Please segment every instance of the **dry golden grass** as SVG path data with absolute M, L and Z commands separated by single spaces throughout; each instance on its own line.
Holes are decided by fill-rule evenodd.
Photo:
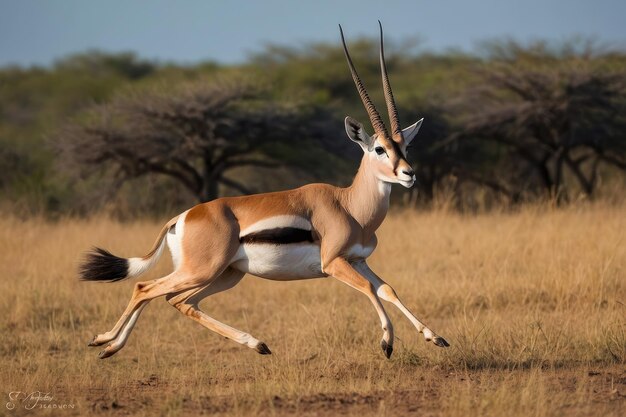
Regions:
M 49 392 L 55 404 L 74 407 L 60 411 L 37 408 L 29 413 L 72 415 L 99 414 L 144 415 L 234 414 L 239 415 L 322 415 L 351 414 L 372 415 L 491 416 L 626 415 L 626 208 L 599 204 L 555 210 L 543 207 L 526 208 L 517 213 L 464 216 L 440 211 L 428 213 L 392 212 L 379 232 L 379 246 L 370 263 L 395 289 L 408 307 L 453 345 L 444 350 L 426 342 L 393 306 L 386 304 L 395 326 L 397 339 L 393 359 L 386 360 L 378 345 L 382 334 L 376 314 L 366 297 L 331 279 L 284 283 L 246 277 L 238 287 L 203 301 L 207 313 L 266 342 L 275 354 L 265 357 L 214 334 L 186 318 L 159 298 L 144 311 L 126 347 L 111 359 L 98 360 L 98 349 L 85 346 L 94 334 L 110 329 L 127 304 L 134 281 L 106 284 L 78 282 L 75 271 L 81 253 L 94 243 L 125 257 L 146 253 L 161 225 L 153 222 L 121 223 L 103 218 L 50 222 L 5 217 L 0 220 L 1 302 L 0 384 L 4 398 L 0 414 L 27 415 L 22 403 L 13 410 L 5 410 L 8 391 Z M 146 278 L 164 275 L 171 266 L 164 260 Z

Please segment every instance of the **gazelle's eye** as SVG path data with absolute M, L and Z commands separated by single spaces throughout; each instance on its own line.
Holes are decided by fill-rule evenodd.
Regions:
M 379 147 L 381 146 L 375 148 L 375 152 L 379 155 L 381 155 L 386 152 L 385 151 L 382 147 Z

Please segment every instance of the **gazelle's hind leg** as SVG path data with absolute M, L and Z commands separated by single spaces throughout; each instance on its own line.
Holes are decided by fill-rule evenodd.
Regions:
M 400 300 L 392 287 L 386 283 L 371 270 L 364 260 L 363 262 L 354 263 L 354 267 L 370 281 L 374 287 L 378 296 L 384 300 L 392 303 L 409 319 L 419 332 L 423 334 L 426 341 L 431 341 L 436 345 L 440 347 L 448 347 L 449 343 L 443 338 L 436 334 L 412 314 L 404 305 Z
M 162 278 L 156 280 L 140 282 L 135 284 L 134 290 L 128 305 L 124 312 L 110 331 L 97 335 L 89 342 L 88 346 L 99 346 L 117 338 L 125 325 L 140 306 L 144 306 L 153 298 L 167 294 L 167 292 L 163 293 L 172 283 L 185 282 L 186 274 L 182 274 L 178 271 L 175 271 L 170 274 Z M 160 293 L 153 291 L 151 292 L 159 294 L 150 297 L 146 297 L 148 291 L 157 287 L 163 288 Z M 198 286 L 199 284 L 193 285 Z
M 150 301 L 146 301 L 137 308 L 131 315 L 129 319 L 123 327 L 116 338 L 112 339 L 114 341 L 109 344 L 105 350 L 101 351 L 100 356 L 101 359 L 108 357 L 112 355 L 123 348 L 126 343 L 131 332 L 135 325 L 138 318 L 142 311 L 147 305 Z
M 124 345 L 141 311 L 152 299 L 173 293 L 177 293 L 205 286 L 223 271 L 219 270 L 216 274 L 208 274 L 192 275 L 188 273 L 177 271 L 163 278 L 153 281 L 137 283 L 131 299 L 125 311 L 112 330 L 102 335 L 96 336 L 89 346 L 99 345 L 112 340 L 98 356 L 102 359 L 107 358 L 118 352 Z
M 218 277 L 209 285 L 200 289 L 194 289 L 166 297 L 168 302 L 186 316 L 196 321 L 208 329 L 236 342 L 249 347 L 261 354 L 271 354 L 271 352 L 265 343 L 260 341 L 249 334 L 229 326 L 214 319 L 199 309 L 198 304 L 201 300 L 209 296 L 229 289 L 235 286 L 243 277 L 245 273 L 229 268 Z
M 188 291 L 195 292 L 213 282 L 223 271 L 226 266 L 222 266 L 220 269 L 212 273 L 207 269 L 196 274 L 191 274 L 184 271 L 176 271 L 166 277 L 150 282 L 137 283 L 132 297 L 126 310 L 114 328 L 107 335 L 115 334 L 112 340 L 98 356 L 102 359 L 109 357 L 116 353 L 122 348 L 140 313 L 138 310 L 143 309 L 148 302 L 155 298 L 172 294 L 179 294 Z M 94 337 L 94 341 L 103 339 L 102 335 Z M 116 337 L 123 337 L 118 341 Z M 130 324 L 126 330 L 125 326 L 128 324 Z
M 239 246 L 238 229 L 233 226 L 232 215 L 225 211 L 214 210 L 206 205 L 199 205 L 188 211 L 186 216 L 182 218 L 182 227 L 177 227 L 176 231 L 180 237 L 177 270 L 165 277 L 157 280 L 137 283 L 134 290 L 133 295 L 125 311 L 112 330 L 104 334 L 95 337 L 90 345 L 99 345 L 112 341 L 122 333 L 122 337 L 119 342 L 113 341 L 101 352 L 100 357 L 105 358 L 114 354 L 122 348 L 140 313 L 136 311 L 155 298 L 172 294 L 178 294 L 191 290 L 195 290 L 205 287 L 224 272 Z
M 96 335 L 88 344 L 88 346 L 99 346 L 109 342 L 117 338 L 125 324 L 130 320 L 132 316 L 138 317 L 138 313 L 136 313 L 140 306 L 143 307 L 150 301 L 138 302 L 139 293 L 150 283 L 167 280 L 175 276 L 175 272 L 167 276 L 154 281 L 136 283 L 131 299 L 125 310 L 112 329 L 104 333 Z

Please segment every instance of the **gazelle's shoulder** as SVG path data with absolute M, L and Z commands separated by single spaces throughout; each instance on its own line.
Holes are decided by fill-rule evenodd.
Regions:
M 314 198 L 336 198 L 341 192 L 341 188 L 336 186 L 324 183 L 312 183 L 303 186 L 295 190 L 293 190 L 303 194 L 308 195 Z

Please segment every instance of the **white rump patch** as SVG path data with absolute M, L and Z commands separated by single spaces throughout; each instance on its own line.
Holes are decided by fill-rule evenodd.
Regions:
M 184 225 L 186 216 L 189 210 L 187 210 L 179 216 L 178 220 L 175 224 L 174 229 L 175 233 L 167 233 L 167 243 L 171 254 L 174 267 L 175 271 L 178 268 L 182 260 L 182 241 L 184 234 Z
M 280 215 L 263 219 L 249 226 L 245 229 L 240 231 L 239 237 L 242 237 L 252 233 L 264 230 L 279 228 L 288 228 L 286 227 L 308 230 L 313 230 L 310 221 L 300 216 L 292 215 Z

